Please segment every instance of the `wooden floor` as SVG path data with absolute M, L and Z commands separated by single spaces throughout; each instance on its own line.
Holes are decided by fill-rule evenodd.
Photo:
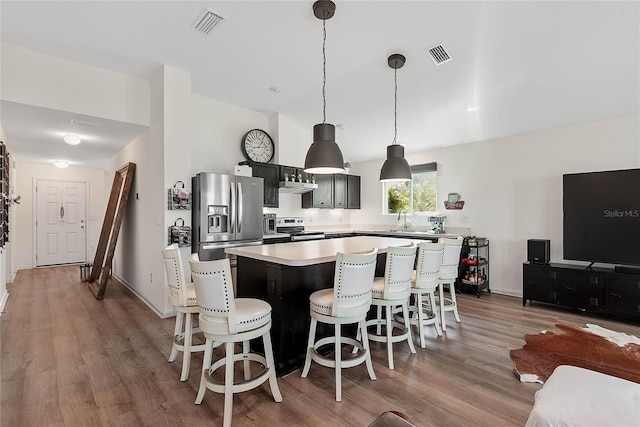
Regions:
M 78 266 L 21 270 L 13 283 L 7 286 L 10 296 L 0 320 L 1 346 L 0 396 L 0 426 L 85 426 L 116 425 L 139 426 L 222 425 L 223 396 L 207 392 L 202 405 L 194 405 L 202 359 L 202 355 L 194 355 L 188 382 L 179 382 L 180 362 L 168 363 L 174 319 L 160 319 L 127 289 L 114 282 L 109 283 L 104 300 L 97 301 L 84 283 L 80 282 Z M 553 328 L 556 323 L 580 324 L 593 323 L 618 331 L 640 335 L 639 325 L 536 304 L 522 308 L 521 299 L 485 293 L 479 300 L 473 295 L 461 294 L 458 299 L 462 324 L 454 324 L 451 313 L 445 338 L 436 338 L 434 333 L 427 339 L 427 349 L 420 349 L 418 338 L 414 336 L 418 354 L 411 355 L 406 344 L 395 344 L 395 372 L 387 368 L 384 344 L 371 343 L 377 381 L 370 381 L 363 365 L 345 370 L 343 374 L 343 402 L 335 403 L 333 370 L 313 364 L 307 379 L 301 379 L 299 370 L 278 380 L 284 401 L 275 404 L 266 383 L 256 390 L 235 395 L 233 421 L 236 426 L 366 426 L 385 410 L 404 411 L 418 426 L 522 426 L 532 408 L 534 393 L 541 385 L 520 383 L 513 374 L 509 350 L 524 345 L 523 335 Z

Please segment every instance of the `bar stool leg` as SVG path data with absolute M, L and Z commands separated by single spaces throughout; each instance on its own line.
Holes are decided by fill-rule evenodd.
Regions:
M 336 401 L 341 401 L 341 324 L 335 324 L 335 341 L 334 345 L 335 357 L 335 369 L 336 391 Z
M 178 311 L 176 314 L 176 318 L 174 330 L 174 340 L 172 344 L 172 349 L 168 361 L 171 362 L 175 361 L 177 357 L 179 351 L 176 347 L 175 342 L 176 338 L 182 334 L 182 328 L 183 326 L 185 313 Z
M 243 364 L 244 370 L 244 377 L 246 381 L 250 380 L 251 378 L 251 370 L 250 361 L 247 359 L 245 359 Z M 242 347 L 242 351 L 245 355 L 250 353 L 250 342 L 245 340 L 242 344 L 243 348 Z
M 184 338 L 183 359 L 182 368 L 181 381 L 186 381 L 188 378 L 190 366 L 191 354 L 192 332 L 192 313 L 185 313 L 186 322 L 185 320 Z
M 441 317 L 440 319 L 443 333 L 444 332 L 446 332 L 446 327 L 445 310 L 444 291 L 443 284 L 439 282 L 439 293 L 440 311 Z
M 308 341 L 307 352 L 303 369 L 301 376 L 302 378 L 306 378 L 308 374 L 310 367 L 312 359 L 311 354 L 313 350 L 315 339 L 315 334 L 317 322 L 314 318 L 311 318 L 310 328 Z
M 393 327 L 391 323 L 391 306 L 387 305 L 385 308 L 386 320 L 385 318 L 386 326 L 387 353 L 388 357 L 389 369 L 394 370 L 393 353 L 393 344 L 392 340 L 393 332 Z M 378 310 L 382 309 L 378 305 Z M 380 328 L 380 323 L 378 323 L 378 328 Z M 381 318 L 379 315 L 379 319 Z
M 213 341 L 207 338 L 205 345 L 205 350 L 203 358 L 203 364 L 200 384 L 198 392 L 196 399 L 195 404 L 201 404 L 206 390 L 205 374 L 209 369 L 211 365 L 211 361 L 213 349 Z
M 432 292 L 430 293 L 429 294 L 429 299 L 433 314 L 436 318 L 434 324 L 438 336 L 442 336 L 443 335 L 441 326 L 440 325 L 440 320 L 438 317 L 438 315 L 435 302 L 435 297 L 433 292 Z
M 231 425 L 233 405 L 233 396 L 234 374 L 234 342 L 228 342 L 225 344 L 226 354 L 225 377 L 225 397 L 224 402 L 223 425 L 225 427 L 230 427 Z
M 270 387 L 273 395 L 276 402 L 282 402 L 283 399 L 281 394 L 277 383 L 276 370 L 273 354 L 270 332 L 267 332 L 263 337 L 265 356 L 267 362 L 267 366 L 270 370 L 269 379 Z
M 360 327 L 362 331 L 362 343 L 364 348 L 366 352 L 366 358 L 365 360 L 368 372 L 371 380 L 376 380 L 376 376 L 373 367 L 371 358 L 371 354 L 369 345 L 368 334 L 366 324 L 366 319 L 363 319 L 360 323 Z
M 408 307 L 408 302 L 404 302 L 402 305 L 402 309 L 404 321 L 404 324 L 407 331 L 407 339 L 410 349 L 411 353 L 415 354 L 416 352 L 415 345 L 414 347 L 412 336 L 410 324 L 409 312 Z

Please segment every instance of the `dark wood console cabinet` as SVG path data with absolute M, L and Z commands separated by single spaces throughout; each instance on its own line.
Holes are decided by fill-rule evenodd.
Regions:
M 613 268 L 599 268 L 587 269 L 583 266 L 569 264 L 551 263 L 546 265 L 527 263 L 523 263 L 523 307 L 528 301 L 536 301 L 584 310 L 590 312 L 616 315 L 640 320 L 640 275 L 615 272 Z

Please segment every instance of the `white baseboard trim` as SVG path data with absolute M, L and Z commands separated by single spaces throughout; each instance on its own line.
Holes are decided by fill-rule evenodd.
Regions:
M 5 306 L 8 299 L 9 294 L 5 289 L 5 291 L 0 300 L 0 317 L 4 311 Z
M 119 281 L 121 284 L 127 288 L 139 298 L 143 302 L 159 317 L 164 319 L 170 317 L 177 315 L 175 311 L 164 312 L 164 311 L 159 309 L 140 294 L 125 280 L 118 276 L 112 273 L 112 277 Z
M 492 293 L 509 296 L 522 298 L 522 291 L 516 291 L 504 289 L 498 289 L 490 288 L 491 292 Z
M 12 284 L 15 279 L 17 271 L 14 271 L 12 275 L 7 279 L 7 284 Z

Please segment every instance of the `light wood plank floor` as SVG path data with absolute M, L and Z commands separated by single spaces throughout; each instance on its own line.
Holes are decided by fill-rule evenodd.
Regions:
M 10 296 L 1 318 L 0 426 L 88 426 L 111 425 L 141 426 L 222 425 L 223 396 L 208 391 L 202 405 L 194 405 L 202 359 L 202 355 L 194 355 L 188 382 L 179 382 L 180 362 L 168 363 L 174 319 L 160 319 L 126 288 L 113 281 L 108 286 L 104 300 L 96 301 L 85 283 L 80 282 L 77 265 L 19 271 L 13 284 L 7 286 Z M 266 383 L 259 389 L 236 395 L 234 399 L 233 422 L 237 426 L 366 426 L 385 410 L 403 411 L 420 426 L 516 426 L 525 424 L 538 384 L 521 384 L 513 374 L 509 350 L 524 345 L 523 335 L 553 328 L 556 323 L 580 324 L 595 323 L 614 330 L 640 335 L 639 325 L 538 304 L 522 307 L 521 299 L 485 293 L 480 299 L 464 293 L 458 297 L 462 324 L 454 324 L 451 313 L 445 338 L 427 337 L 427 349 L 420 349 L 418 338 L 414 336 L 418 354 L 410 355 L 407 343 L 395 344 L 395 372 L 387 368 L 385 345 L 371 343 L 377 381 L 370 381 L 363 365 L 343 371 L 343 402 L 335 403 L 333 370 L 313 364 L 308 379 L 300 379 L 300 370 L 278 380 L 284 401 L 275 404 Z

